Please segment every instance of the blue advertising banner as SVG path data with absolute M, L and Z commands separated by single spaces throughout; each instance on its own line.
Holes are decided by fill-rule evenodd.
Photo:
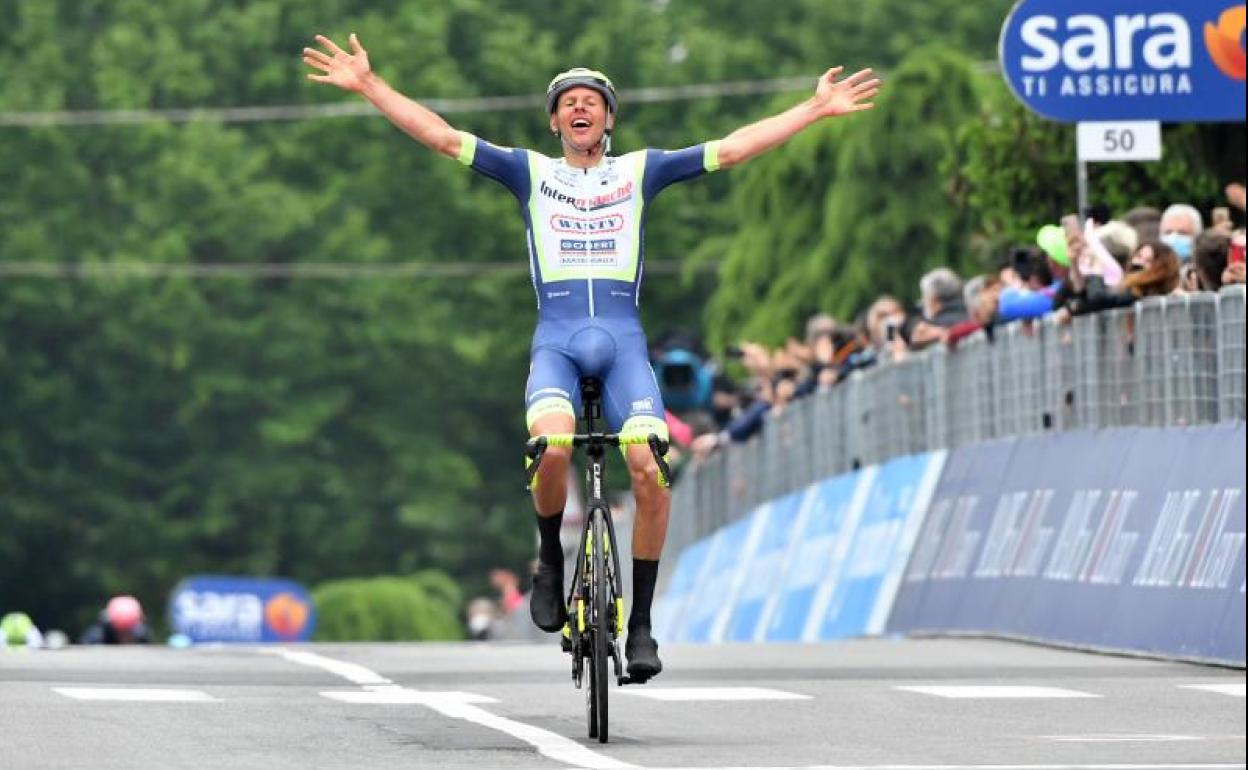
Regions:
M 232 642 L 247 643 L 310 641 L 315 625 L 316 615 L 310 594 L 299 584 L 291 580 L 213 576 L 194 576 L 180 582 L 171 595 L 170 608 L 173 631 L 188 636 L 194 643 L 213 642 Z
M 673 626 L 672 641 L 693 642 L 706 642 L 710 639 L 714 624 L 722 608 L 729 597 L 727 588 L 735 582 L 749 534 L 754 524 L 754 517 L 751 515 L 719 530 L 712 536 L 709 552 L 695 582 L 695 587 Z
M 950 456 L 888 624 L 888 631 L 978 631 L 1106 649 L 1130 650 L 1192 659 L 1245 662 L 1245 431 L 1243 422 L 1196 428 L 1138 428 L 1069 433 L 1019 439 L 1010 451 L 981 446 L 955 450 Z
M 679 556 L 669 584 L 664 594 L 655 601 L 652 610 L 652 621 L 656 638 L 675 638 L 678 631 L 678 624 L 687 603 L 696 592 L 698 581 L 712 548 L 714 536 L 712 535 L 696 542 L 684 549 Z
M 769 641 L 797 641 L 802 639 L 818 593 L 827 580 L 834 579 L 844 561 L 850 540 L 864 509 L 867 492 L 878 469 L 873 466 L 860 472 L 847 474 L 813 485 L 794 527 L 793 545 L 778 583 L 760 618 L 754 637 Z
M 882 465 L 871 484 L 863 511 L 855 529 L 840 576 L 824 584 L 830 589 L 823 603 L 816 604 L 810 626 L 815 637 L 823 641 L 882 632 L 908 559 L 943 467 L 944 453 L 898 457 Z
M 783 497 L 771 504 L 759 509 L 760 520 L 756 526 L 753 546 L 741 568 L 742 581 L 732 600 L 722 609 L 719 627 L 712 637 L 715 641 L 752 641 L 767 599 L 774 592 L 784 568 L 784 561 L 794 537 L 796 522 L 803 502 L 811 492 L 809 488 Z
M 1245 121 L 1245 4 L 1226 0 L 1122 0 L 1112 3 L 1089 3 L 1084 0 L 1021 0 L 1003 23 L 999 44 L 999 59 L 1004 76 L 1016 96 L 1030 109 L 1053 120 L 1072 122 L 1090 121 L 1235 122 Z

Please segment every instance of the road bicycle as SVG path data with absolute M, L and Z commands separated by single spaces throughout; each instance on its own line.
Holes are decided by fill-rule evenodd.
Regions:
M 621 583 L 619 557 L 610 509 L 602 495 L 606 451 L 608 447 L 648 446 L 658 465 L 661 483 L 667 485 L 672 475 L 664 459 L 669 443 L 654 434 L 628 433 L 616 434 L 596 432 L 595 422 L 602 419 L 601 382 L 595 378 L 582 378 L 580 384 L 586 433 L 545 435 L 531 438 L 526 445 L 527 481 L 531 489 L 543 456 L 549 446 L 584 447 L 586 451 L 586 499 L 584 523 L 578 546 L 574 572 L 567 600 L 568 622 L 563 629 L 561 643 L 563 649 L 572 655 L 572 677 L 577 689 L 585 689 L 588 736 L 606 744 L 608 740 L 608 692 L 610 671 L 619 686 L 633 683 L 623 672 L 618 640 L 624 631 L 624 596 Z M 584 688 L 586 668 L 588 672 L 588 687 Z

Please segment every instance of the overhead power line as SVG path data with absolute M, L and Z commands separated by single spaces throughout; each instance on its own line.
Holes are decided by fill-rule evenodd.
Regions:
M 308 105 L 246 106 L 210 108 L 29 111 L 0 111 L 0 127 L 26 127 L 120 125 L 160 122 L 178 123 L 201 122 L 236 123 L 308 120 L 354 117 L 380 117 L 379 113 L 368 103 L 354 102 Z M 728 96 L 767 94 L 805 90 L 811 88 L 819 76 L 813 75 L 695 84 L 679 86 L 624 89 L 619 92 L 621 101 L 627 103 L 657 103 L 687 101 Z M 488 113 L 536 109 L 544 104 L 544 95 L 521 95 L 452 99 L 432 97 L 416 100 L 436 112 L 447 114 Z M 976 62 L 975 68 L 982 72 L 997 71 L 998 65 L 995 60 Z
M 218 108 L 38 111 L 0 111 L 0 127 L 29 127 L 119 125 L 161 122 L 179 123 L 202 122 L 237 123 L 304 120 L 352 117 L 377 117 L 381 114 L 369 103 L 355 101 L 333 104 L 223 107 Z M 620 98 L 623 103 L 654 103 L 684 101 L 726 96 L 778 93 L 812 88 L 818 75 L 761 80 L 737 81 L 621 90 Z M 544 96 L 525 95 L 457 99 L 419 98 L 421 104 L 439 113 L 488 113 L 540 109 L 544 103 Z
M 63 278 L 98 278 L 121 277 L 150 278 L 242 278 L 246 279 L 285 278 L 333 279 L 356 278 L 406 278 L 415 279 L 468 278 L 492 275 L 518 275 L 527 273 L 528 267 L 524 261 L 510 262 L 455 263 L 441 262 L 370 263 L 321 262 L 293 263 L 195 263 L 185 264 L 124 261 L 87 263 L 41 262 L 15 262 L 0 262 L 0 277 Z M 703 263 L 690 266 L 671 261 L 649 261 L 644 268 L 646 273 L 667 275 L 678 274 L 688 269 L 701 273 L 712 273 L 718 269 L 718 263 Z

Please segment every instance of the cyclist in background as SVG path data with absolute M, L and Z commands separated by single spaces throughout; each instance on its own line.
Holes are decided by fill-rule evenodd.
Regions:
M 103 644 L 111 645 L 130 644 L 145 644 L 150 642 L 150 636 L 141 605 L 135 597 L 128 595 L 113 596 L 100 614 L 98 621 L 87 629 L 79 642 L 88 645 Z
M 530 436 L 574 432 L 579 405 L 579 379 L 594 376 L 603 382 L 604 415 L 612 431 L 650 433 L 668 439 L 663 406 L 638 314 L 643 257 L 644 212 L 666 186 L 743 162 L 781 144 L 818 120 L 869 109 L 880 85 L 868 68 L 838 81 L 842 68 L 832 68 L 819 78 L 813 95 L 790 109 L 740 129 L 721 139 L 674 151 L 642 150 L 616 157 L 608 154 L 619 105 L 613 82 L 603 73 L 579 67 L 559 74 L 548 85 L 546 102 L 549 130 L 561 145 L 559 158 L 529 150 L 500 147 L 454 128 L 437 114 L 399 93 L 372 71 L 367 53 L 353 33 L 346 52 L 325 36 L 315 36 L 320 48 L 304 48 L 303 61 L 317 71 L 307 77 L 363 96 L 399 128 L 424 145 L 506 186 L 517 198 L 526 224 L 529 265 L 539 307 L 525 401 Z M 662 670 L 650 624 L 650 611 L 671 500 L 648 446 L 630 446 L 625 454 L 636 502 L 633 544 L 633 601 L 625 650 L 631 679 L 642 682 Z M 541 465 L 533 492 L 540 542 L 531 603 L 532 620 L 545 631 L 558 632 L 566 621 L 563 588 L 563 554 L 559 538 L 565 501 L 570 448 L 550 447 Z

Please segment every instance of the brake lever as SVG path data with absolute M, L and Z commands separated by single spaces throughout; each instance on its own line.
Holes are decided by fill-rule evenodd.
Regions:
M 670 487 L 672 478 L 670 468 L 664 458 L 669 448 L 669 442 L 661 439 L 656 434 L 650 434 L 647 443 L 658 466 L 660 475 L 660 481 L 663 487 Z
M 525 455 L 530 461 L 526 468 L 526 491 L 531 491 L 542 459 L 547 448 L 547 440 L 545 436 L 539 436 L 535 441 L 526 443 Z

